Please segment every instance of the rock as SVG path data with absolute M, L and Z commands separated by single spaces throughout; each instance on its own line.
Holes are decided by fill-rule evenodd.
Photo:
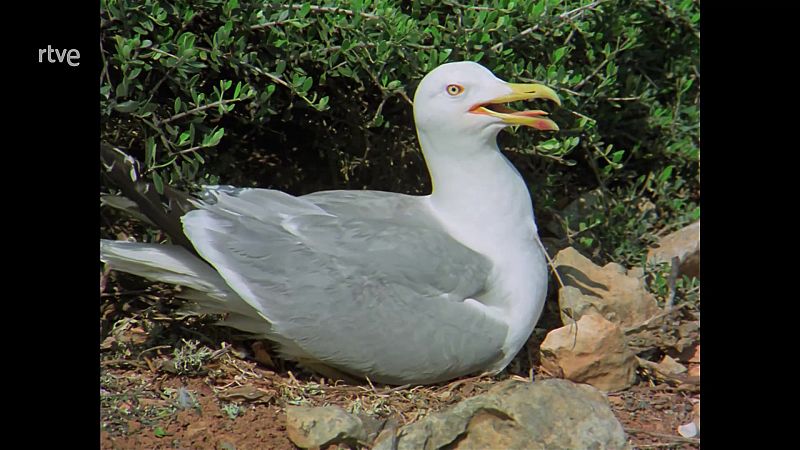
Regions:
M 674 359 L 667 355 L 665 355 L 662 360 L 658 364 L 660 372 L 667 375 L 674 376 L 687 372 L 687 368 Z
M 563 324 L 568 325 L 590 311 L 594 311 L 625 329 L 639 324 L 660 312 L 654 296 L 647 292 L 641 276 L 635 277 L 631 274 L 640 274 L 641 270 L 634 269 L 627 271 L 617 263 L 610 263 L 603 267 L 597 266 L 571 246 L 557 253 L 554 263 L 565 286 L 559 290 L 559 302 Z M 572 319 L 566 315 L 565 310 L 571 310 Z
M 700 277 L 700 222 L 698 221 L 666 236 L 660 240 L 657 247 L 649 250 L 647 260 L 651 263 L 671 262 L 673 257 L 678 257 L 679 261 L 679 275 L 686 275 L 690 277 Z
M 697 400 L 693 407 L 693 417 L 692 421 L 686 424 L 680 425 L 678 428 L 678 433 L 682 436 L 687 438 L 700 437 L 700 400 Z
M 701 361 L 700 356 L 700 348 L 701 348 L 700 344 L 697 344 L 694 348 L 691 355 L 688 360 L 689 363 L 698 363 L 698 365 Z
M 367 435 L 360 418 L 348 413 L 343 409 L 337 406 L 314 407 L 296 406 L 288 406 L 287 411 L 287 431 L 289 439 L 300 448 L 316 448 L 341 443 L 353 444 L 358 443 L 366 443 Z
M 694 377 L 699 378 L 700 376 L 701 359 L 700 358 L 700 344 L 697 345 L 688 360 L 689 365 L 689 369 L 687 375 L 690 377 Z
M 579 383 L 586 383 L 607 392 L 624 389 L 633 385 L 636 381 L 637 360 L 634 354 L 627 346 L 624 334 L 618 326 L 595 312 L 584 314 L 577 323 L 577 330 L 575 324 L 565 326 L 551 331 L 540 346 L 541 364 L 548 372 Z
M 432 414 L 391 434 L 385 433 L 374 443 L 373 450 L 438 449 L 444 448 L 465 450 L 494 448 L 513 449 L 547 450 L 588 449 L 627 449 L 626 438 L 622 426 L 614 415 L 602 393 L 591 386 L 576 384 L 565 380 L 549 379 L 533 383 L 511 380 L 499 383 L 484 394 L 467 399 L 446 410 Z

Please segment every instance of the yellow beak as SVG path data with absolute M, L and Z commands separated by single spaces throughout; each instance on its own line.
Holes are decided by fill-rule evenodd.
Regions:
M 555 122 L 542 116 L 548 115 L 545 111 L 537 110 L 515 111 L 501 104 L 515 101 L 541 98 L 553 101 L 557 104 L 562 105 L 558 95 L 551 88 L 538 84 L 517 84 L 508 83 L 513 93 L 496 98 L 484 103 L 476 105 L 469 111 L 472 113 L 489 115 L 500 119 L 506 124 L 529 126 L 541 130 L 549 130 L 556 131 L 560 129 Z

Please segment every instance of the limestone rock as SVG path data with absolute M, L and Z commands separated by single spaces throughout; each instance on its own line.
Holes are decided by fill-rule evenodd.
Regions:
M 700 277 L 700 222 L 698 221 L 666 236 L 659 241 L 658 247 L 650 249 L 648 253 L 648 262 L 654 263 L 665 262 L 671 262 L 673 257 L 678 257 L 679 261 L 679 274 L 694 277 Z
M 360 418 L 348 413 L 343 409 L 337 406 L 314 407 L 296 406 L 288 406 L 287 411 L 287 431 L 289 439 L 300 448 L 316 448 L 339 443 L 346 443 L 367 442 L 367 435 Z
M 576 323 L 550 331 L 540 346 L 541 365 L 549 372 L 579 383 L 586 383 L 607 392 L 624 389 L 633 385 L 636 381 L 636 370 L 638 365 L 635 355 L 627 346 L 624 335 L 620 328 L 597 313 L 592 312 L 582 316 Z
M 667 355 L 665 355 L 662 360 L 662 361 L 658 363 L 661 372 L 672 376 L 679 375 L 683 373 L 687 372 L 687 368 L 674 359 Z
M 653 295 L 646 291 L 642 276 L 636 276 L 642 271 L 634 269 L 627 271 L 617 263 L 610 263 L 603 267 L 597 266 L 570 246 L 557 254 L 554 263 L 565 286 L 559 290 L 559 302 L 563 322 L 566 326 L 589 312 L 593 311 L 626 329 L 639 324 L 660 312 Z M 572 319 L 566 315 L 565 311 L 571 311 Z
M 690 364 L 688 372 L 688 376 L 693 377 L 699 378 L 700 376 L 701 359 L 700 358 L 700 344 L 697 344 L 691 356 L 688 360 L 689 365 Z
M 693 408 L 692 419 L 689 423 L 678 426 L 678 432 L 681 436 L 689 438 L 698 437 L 700 436 L 700 401 L 699 399 L 695 401 Z
M 614 415 L 602 393 L 591 386 L 576 384 L 565 380 L 549 379 L 533 383 L 511 380 L 501 382 L 484 394 L 467 399 L 446 410 L 432 414 L 391 434 L 385 433 L 374 443 L 373 450 L 458 449 L 462 450 L 495 448 L 536 450 L 541 449 L 556 450 L 600 448 L 605 449 L 627 449 L 626 438 L 622 426 Z

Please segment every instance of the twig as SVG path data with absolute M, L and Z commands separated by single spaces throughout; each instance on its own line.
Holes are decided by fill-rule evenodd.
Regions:
M 101 298 L 112 297 L 126 296 L 131 295 L 136 295 L 144 293 L 148 293 L 152 292 L 148 289 L 144 289 L 146 290 L 139 290 L 119 292 L 103 293 L 101 294 Z
M 319 6 L 311 6 L 310 10 L 314 12 L 333 13 L 341 13 L 349 16 L 353 16 L 356 14 L 354 11 L 341 8 L 337 7 Z M 361 17 L 373 20 L 377 20 L 382 18 L 381 16 L 374 14 L 360 12 L 359 14 Z M 294 4 L 289 6 L 291 9 L 296 10 L 302 9 L 304 5 Z
M 693 444 L 700 444 L 700 440 L 695 438 L 687 438 L 680 436 L 673 435 L 662 433 L 654 432 L 646 430 L 634 428 L 624 428 L 624 431 L 629 434 L 645 434 L 664 439 L 669 439 L 675 441 Z
M 109 85 L 112 85 L 108 71 L 108 67 L 107 62 L 105 56 L 105 52 L 102 39 L 99 41 L 100 47 L 100 53 L 103 67 L 101 72 L 100 79 L 101 84 L 104 76 Z
M 507 9 L 490 7 L 488 6 L 480 6 L 468 5 L 462 4 L 456 1 L 444 1 L 443 3 L 449 6 L 455 6 L 462 9 L 472 10 L 479 11 L 497 11 L 505 13 L 509 13 L 511 10 Z
M 155 350 L 164 349 L 168 349 L 172 347 L 168 345 L 161 345 L 157 346 L 151 347 L 140 352 L 136 359 L 138 360 L 141 359 L 144 354 Z
M 636 448 L 639 449 L 653 448 L 670 447 L 675 447 L 676 443 L 655 443 L 651 444 L 637 444 Z
M 399 95 L 410 105 L 413 106 L 413 101 L 409 98 L 405 92 L 406 91 L 399 90 L 395 92 Z
M 368 376 L 365 376 L 365 378 L 370 387 L 372 391 L 375 395 L 379 395 L 373 384 Z
M 551 269 L 561 288 L 565 286 L 552 260 L 546 250 L 543 244 L 539 238 L 537 238 L 538 243 L 546 258 Z
M 512 38 L 494 45 L 490 49 L 496 52 L 503 47 L 511 42 L 535 31 L 539 30 L 540 26 L 541 25 L 537 24 L 533 26 L 526 29 L 514 36 Z
M 261 24 L 253 25 L 249 28 L 252 30 L 259 30 L 274 26 L 281 26 L 287 23 L 292 23 L 296 19 L 290 19 L 275 21 L 266 22 Z
M 588 148 L 584 147 L 585 153 L 586 151 L 587 161 L 592 171 L 596 178 L 600 188 L 603 193 L 607 193 L 608 191 L 607 187 L 603 178 L 599 167 L 596 160 L 591 152 Z M 592 144 L 593 148 L 600 154 L 603 155 L 603 153 L 596 144 Z M 609 159 L 605 158 L 607 161 Z
M 176 152 L 176 154 L 185 154 L 189 153 L 194 152 L 203 148 L 206 146 L 200 145 L 193 147 Z
M 620 53 L 625 46 L 630 42 L 630 38 L 627 38 L 621 45 L 617 43 L 617 47 L 608 55 L 606 57 L 603 62 L 599 65 L 586 77 L 583 80 L 573 87 L 574 90 L 580 90 L 589 80 L 593 78 L 614 58 Z
M 357 13 L 351 10 L 336 7 L 320 6 L 310 6 L 310 11 L 316 13 L 335 13 L 344 14 L 349 16 L 353 16 Z M 287 19 L 285 20 L 268 22 L 261 24 L 254 25 L 249 28 L 252 30 L 257 30 L 273 26 L 279 26 L 290 22 L 295 19 Z M 381 19 L 381 16 L 368 13 L 360 12 L 359 15 L 366 19 L 373 20 L 377 20 Z M 303 9 L 304 5 L 295 4 L 293 5 L 286 5 L 289 9 L 296 10 Z
M 642 97 L 640 96 L 637 96 L 633 97 L 609 97 L 604 100 L 611 101 L 634 101 L 638 100 Z
M 558 17 L 561 19 L 571 19 L 570 15 L 571 16 L 576 15 L 581 12 L 587 9 L 592 9 L 604 2 L 606 0 L 598 0 L 591 3 L 574 9 L 561 14 Z
M 123 359 L 113 359 L 109 360 L 101 361 L 100 365 L 105 367 L 106 366 L 119 366 L 128 365 L 133 366 L 139 368 L 144 368 L 146 365 L 138 361 L 129 360 Z
M 205 110 L 217 107 L 223 105 L 240 101 L 245 98 L 237 98 L 231 99 L 221 100 L 183 112 L 163 120 L 157 124 L 160 125 L 167 124 L 187 116 L 201 112 Z
M 671 266 L 670 275 L 668 280 L 668 284 L 669 294 L 666 302 L 665 309 L 669 311 L 673 308 L 674 301 L 676 294 L 676 282 L 679 274 L 680 260 L 678 256 L 674 256 L 671 260 Z
M 648 319 L 641 323 L 625 329 L 624 331 L 625 335 L 644 329 L 652 323 L 666 316 L 673 314 L 687 306 L 687 304 L 685 303 L 669 310 L 663 312 Z
M 558 18 L 564 21 L 571 20 L 576 15 L 588 9 L 592 9 L 604 2 L 606 0 L 598 0 L 591 3 L 560 14 Z M 537 24 L 525 29 L 516 35 L 507 40 L 494 45 L 490 49 L 496 52 L 498 51 L 506 45 L 524 36 L 540 29 L 540 24 Z
M 373 48 L 377 45 L 373 43 L 362 43 L 364 42 L 352 46 L 347 50 L 358 48 Z M 327 54 L 340 50 L 341 50 L 342 46 L 337 45 L 337 46 L 326 47 L 323 51 Z M 309 50 L 299 54 L 298 57 L 300 59 L 304 59 L 312 54 L 314 50 Z

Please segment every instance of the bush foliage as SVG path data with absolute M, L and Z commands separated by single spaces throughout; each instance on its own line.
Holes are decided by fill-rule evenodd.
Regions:
M 635 1 L 492 0 L 479 6 L 453 1 L 422 1 L 356 0 L 337 2 L 106 0 L 101 1 L 101 139 L 142 161 L 142 174 L 160 190 L 165 183 L 186 190 L 213 183 L 276 188 L 297 194 L 332 188 L 389 190 L 410 193 L 429 193 L 429 181 L 414 133 L 411 100 L 417 82 L 441 62 L 475 60 L 508 82 L 542 82 L 556 89 L 565 104 L 552 115 L 563 131 L 554 135 L 524 130 L 501 134 L 501 145 L 529 182 L 539 223 L 559 223 L 556 235 L 595 254 L 599 259 L 636 262 L 656 236 L 699 218 L 699 0 Z M 563 219 L 559 211 L 581 195 L 599 188 L 601 203 L 576 224 Z M 114 186 L 101 186 L 102 191 L 114 191 Z

